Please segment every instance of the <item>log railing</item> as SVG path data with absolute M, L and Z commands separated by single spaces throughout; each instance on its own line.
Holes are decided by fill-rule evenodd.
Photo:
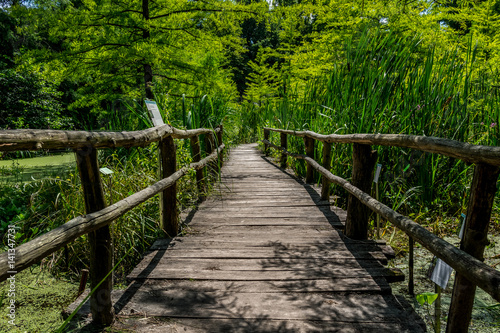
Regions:
M 330 182 L 340 186 L 346 190 L 349 194 L 345 232 L 347 237 L 358 239 L 367 239 L 369 209 L 378 214 L 406 233 L 412 241 L 418 242 L 457 271 L 448 319 L 447 332 L 467 332 L 470 321 L 476 285 L 500 302 L 500 272 L 482 262 L 484 249 L 488 243 L 487 236 L 500 168 L 500 147 L 474 145 L 447 139 L 409 135 L 379 134 L 323 135 L 308 131 L 296 131 L 268 128 L 264 128 L 264 149 L 267 155 L 270 146 L 281 151 L 281 166 L 288 156 L 305 160 L 307 164 L 307 180 L 313 180 L 309 173 L 314 169 L 322 175 L 322 198 L 327 199 Z M 410 219 L 396 212 L 373 198 L 368 194 L 373 177 L 373 169 L 378 153 L 372 149 L 371 145 L 378 145 L 409 148 L 426 152 L 442 154 L 475 164 L 475 168 L 468 205 L 464 235 L 459 249 L 433 234 Z M 330 172 L 330 152 L 332 143 L 353 143 L 353 167 L 352 184 Z M 306 154 L 298 154 L 287 151 L 287 135 L 305 138 Z M 323 166 L 314 160 L 312 155 L 314 140 L 323 142 Z M 279 132 L 281 146 L 275 145 L 269 141 L 270 132 Z
M 82 235 L 88 235 L 90 246 L 90 263 L 91 289 L 97 288 L 90 298 L 93 321 L 98 324 L 109 325 L 114 319 L 111 295 L 113 281 L 111 272 L 113 265 L 113 246 L 108 225 L 114 220 L 159 193 L 161 194 L 160 206 L 161 212 L 160 227 L 167 237 L 174 237 L 179 232 L 176 199 L 176 182 L 192 169 L 197 169 L 196 174 L 199 198 L 204 199 L 203 168 L 212 163 L 217 163 L 224 148 L 222 141 L 222 125 L 213 130 L 209 129 L 180 130 L 167 125 L 163 125 L 141 131 L 125 132 L 100 132 L 45 130 L 0 130 L 0 151 L 7 151 L 69 148 L 74 149 L 84 194 L 86 215 L 77 217 L 54 229 L 10 251 L 0 254 L 0 281 L 4 281 L 12 275 L 29 267 Z M 97 150 L 101 148 L 132 147 L 142 147 L 150 144 L 159 141 L 161 180 L 150 186 L 124 199 L 106 207 L 97 158 Z M 176 151 L 174 139 L 190 139 L 192 147 L 194 163 L 176 170 Z M 209 142 L 214 143 L 217 134 L 218 148 L 210 145 L 205 158 L 201 159 L 199 138 L 202 134 Z M 15 252 L 15 262 L 8 256 Z

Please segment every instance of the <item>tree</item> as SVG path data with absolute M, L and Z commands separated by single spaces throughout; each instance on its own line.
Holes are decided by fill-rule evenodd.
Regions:
M 182 1 L 176 0 L 104 1 L 84 0 L 81 7 L 68 6 L 60 10 L 57 16 L 61 23 L 54 25 L 53 34 L 65 41 L 68 52 L 55 59 L 68 63 L 66 71 L 87 81 L 86 100 L 83 104 L 96 104 L 96 100 L 113 100 L 120 96 L 126 95 L 136 98 L 144 97 L 153 98 L 154 82 L 160 82 L 174 94 L 190 93 L 196 91 L 209 92 L 216 89 L 231 93 L 231 74 L 225 67 L 225 50 L 229 47 L 239 48 L 237 40 L 230 35 L 239 28 L 233 23 L 254 14 L 256 6 L 251 7 L 236 5 L 230 1 Z
M 59 100 L 61 93 L 57 91 L 56 86 L 45 80 L 33 70 L 29 71 L 19 71 L 12 69 L 0 70 L 0 129 L 9 129 L 30 128 L 45 129 L 49 128 L 56 129 L 69 129 L 71 126 L 71 119 L 61 115 L 61 104 Z

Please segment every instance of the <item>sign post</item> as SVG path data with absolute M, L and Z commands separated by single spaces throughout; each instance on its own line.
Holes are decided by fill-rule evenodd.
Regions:
M 379 194 L 378 181 L 380 174 L 382 166 L 381 164 L 377 164 L 377 168 L 375 173 L 374 180 L 376 191 L 376 200 L 379 201 Z M 378 213 L 376 216 L 376 235 L 377 239 L 380 239 L 380 216 Z

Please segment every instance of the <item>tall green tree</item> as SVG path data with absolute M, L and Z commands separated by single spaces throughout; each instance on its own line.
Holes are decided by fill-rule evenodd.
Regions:
M 167 88 L 172 94 L 193 93 L 197 91 L 210 92 L 214 91 L 234 94 L 230 71 L 224 68 L 226 63 L 225 51 L 229 46 L 239 50 L 239 41 L 236 37 L 239 28 L 237 24 L 238 20 L 255 15 L 258 6 L 239 6 L 230 1 L 190 1 L 168 0 L 103 1 L 83 0 L 80 7 L 69 5 L 60 9 L 57 16 L 58 24 L 54 23 L 53 34 L 65 40 L 67 51 L 55 61 L 65 61 L 67 75 L 76 75 L 87 81 L 86 100 L 81 102 L 96 104 L 96 100 L 112 100 L 120 96 L 126 95 L 137 98 L 142 97 L 153 98 L 154 83 L 158 82 Z

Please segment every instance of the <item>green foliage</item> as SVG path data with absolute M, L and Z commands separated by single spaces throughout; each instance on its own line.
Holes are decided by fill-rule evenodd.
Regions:
M 224 53 L 229 46 L 239 50 L 238 43 L 231 35 L 237 21 L 253 14 L 252 9 L 224 1 L 198 2 L 180 2 L 176 0 L 164 0 L 160 1 L 135 1 L 125 4 L 112 1 L 86 1 L 79 7 L 67 6 L 57 11 L 55 18 L 59 22 L 53 25 L 52 35 L 65 39 L 68 51 L 63 55 L 67 63 L 66 72 L 81 79 L 86 78 L 86 87 L 81 88 L 84 92 L 80 105 L 91 104 L 95 105 L 104 100 L 111 101 L 124 95 L 135 98 L 152 97 L 151 88 L 156 82 L 160 82 L 171 92 L 177 94 L 199 92 L 235 95 L 235 91 L 230 80 L 229 70 L 224 69 L 226 63 Z
M 56 277 L 50 274 L 41 267 L 32 267 L 34 268 L 16 274 L 16 326 L 12 326 L 8 321 L 7 311 L 0 312 L 0 331 L 20 333 L 28 332 L 39 333 L 51 332 L 64 322 L 61 313 L 75 298 L 78 286 L 65 279 Z M 0 286 L 0 295 L 5 295 L 4 302 L 8 301 L 7 294 L 10 285 L 4 282 Z M 46 311 L 39 311 L 44 308 Z
M 21 72 L 11 69 L 0 70 L 0 129 L 17 128 L 32 128 L 45 129 L 49 128 L 58 129 L 67 129 L 71 127 L 71 119 L 61 113 L 61 104 L 58 99 L 61 95 L 53 84 L 43 79 L 37 72 L 21 71 Z
M 437 293 L 425 292 L 426 293 L 422 293 L 415 296 L 418 303 L 422 306 L 426 303 L 429 305 L 432 305 L 439 295 Z

